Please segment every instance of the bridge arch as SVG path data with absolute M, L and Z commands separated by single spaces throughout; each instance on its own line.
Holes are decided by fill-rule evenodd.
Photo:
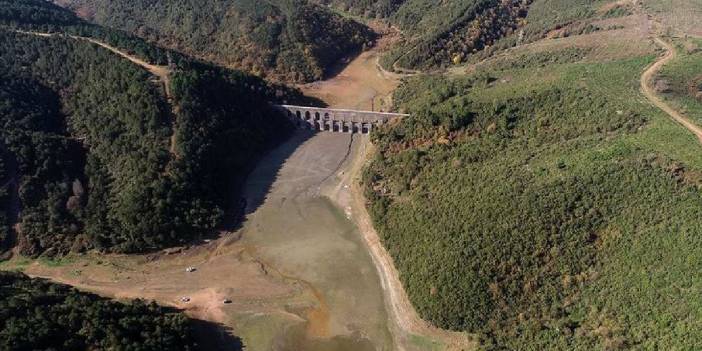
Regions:
M 391 120 L 408 116 L 407 114 L 341 109 L 334 109 L 302 106 L 286 105 L 277 105 L 276 107 L 284 111 L 296 126 L 306 128 L 322 131 L 368 134 L 376 126 L 389 122 Z

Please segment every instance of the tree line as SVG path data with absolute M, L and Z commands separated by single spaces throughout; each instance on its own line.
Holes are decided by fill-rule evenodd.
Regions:
M 285 116 L 270 106 L 270 102 L 316 103 L 304 100 L 299 91 L 280 85 L 274 85 L 244 73 L 218 68 L 182 57 L 174 63 L 171 79 L 174 101 L 167 101 L 161 85 L 148 72 L 115 54 L 88 42 L 61 36 L 47 38 L 0 29 L 0 141 L 7 157 L 17 160 L 19 176 L 19 194 L 22 210 L 18 240 L 20 252 L 28 256 L 56 255 L 89 249 L 129 252 L 138 252 L 181 244 L 210 233 L 224 221 L 226 212 L 239 207 L 238 189 L 258 156 L 286 137 L 292 128 Z M 14 2 L 20 9 L 47 6 L 43 1 L 24 0 Z M 0 210 L 8 208 L 9 199 L 4 188 Z M 66 11 L 53 6 L 59 17 Z
M 636 102 L 638 72 L 648 63 L 647 59 L 601 64 L 572 64 L 553 67 L 562 79 L 541 81 L 528 74 L 533 66 L 511 71 L 507 74 L 525 74 L 528 88 L 507 89 L 496 80 L 502 72 L 480 72 L 467 77 L 418 76 L 404 81 L 394 95 L 396 107 L 412 116 L 375 130 L 372 139 L 378 151 L 362 177 L 369 211 L 385 247 L 393 257 L 408 295 L 421 316 L 442 328 L 477 333 L 482 348 L 492 350 L 527 349 L 581 350 L 626 349 L 633 345 L 664 348 L 697 348 L 700 300 L 691 291 L 665 288 L 671 284 L 696 284 L 687 279 L 700 259 L 697 217 L 701 214 L 699 164 L 671 160 L 667 153 L 638 143 L 644 130 L 651 127 L 652 112 Z M 690 309 L 696 317 L 678 319 L 674 326 L 660 324 L 659 315 L 690 316 Z M 665 268 L 652 275 L 650 266 L 665 260 Z M 672 302 L 663 306 L 655 301 L 660 298 Z
M 69 8 L 93 14 L 91 19 L 102 25 L 121 29 L 197 57 L 273 79 L 292 82 L 303 82 L 323 79 L 331 70 L 333 65 L 342 58 L 359 51 L 374 41 L 375 34 L 364 25 L 343 17 L 305 0 L 284 0 L 266 1 L 244 0 L 208 1 L 138 1 L 72 0 L 67 3 Z
M 0 349 L 9 351 L 36 350 L 173 350 L 191 351 L 199 349 L 192 323 L 183 313 L 139 300 L 126 303 L 113 302 L 92 294 L 82 293 L 70 287 L 53 283 L 40 279 L 31 279 L 21 273 L 0 272 Z

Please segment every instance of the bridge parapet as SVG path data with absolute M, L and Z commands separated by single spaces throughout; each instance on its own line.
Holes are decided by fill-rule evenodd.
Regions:
M 289 105 L 277 105 L 277 107 L 284 111 L 293 123 L 297 126 L 322 131 L 357 133 L 367 134 L 374 126 L 386 123 L 392 119 L 410 116 L 406 114 L 369 111 L 362 111 L 346 109 L 336 109 Z

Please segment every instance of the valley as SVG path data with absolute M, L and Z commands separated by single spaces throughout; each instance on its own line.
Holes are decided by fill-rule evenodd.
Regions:
M 98 0 L 66 0 L 59 3 L 96 22 L 112 25 L 176 50 L 249 72 L 233 71 L 150 45 L 131 35 L 89 25 L 49 6 L 62 24 L 7 22 L 7 12 L 0 11 L 0 33 L 7 41 L 5 55 L 17 62 L 0 73 L 15 85 L 0 85 L 0 137 L 0 213 L 0 234 L 13 223 L 19 202 L 23 207 L 14 230 L 20 242 L 0 265 L 1 271 L 18 271 L 123 302 L 127 310 L 134 299 L 153 300 L 166 309 L 153 309 L 155 323 L 174 317 L 172 333 L 197 349 L 270 351 L 425 350 L 616 350 L 695 349 L 701 347 L 700 277 L 692 273 L 702 262 L 699 217 L 702 213 L 702 142 L 697 4 L 693 1 L 501 1 L 448 1 L 435 8 L 426 0 L 364 2 L 312 1 L 300 11 L 290 7 L 303 2 L 277 0 L 263 7 L 243 0 L 208 3 L 200 9 L 166 3 L 151 7 L 131 23 L 126 1 L 107 5 Z M 347 109 L 402 112 L 409 115 L 381 126 L 368 135 L 294 129 L 271 105 L 292 102 Z M 275 62 L 249 60 L 263 48 L 247 45 L 246 60 L 230 56 L 225 40 L 238 31 L 220 25 L 244 18 L 284 43 L 266 55 L 286 57 Z M 310 23 L 344 23 L 344 30 L 316 44 L 308 32 Z M 65 140 L 61 147 L 36 155 L 52 162 L 37 163 L 26 150 L 29 140 L 43 149 L 48 140 Z M 191 24 L 201 20 L 210 31 L 191 36 L 186 27 L 174 29 L 183 17 Z M 6 280 L 31 292 L 36 281 L 9 276 Z M 53 161 L 62 150 L 70 150 L 78 161 L 68 164 Z M 331 46 L 338 63 L 316 51 Z M 304 56 L 305 63 L 288 61 L 285 52 Z M 31 109 L 30 99 L 47 102 L 43 109 Z M 80 86 L 109 87 L 94 95 Z M 687 9 L 677 20 L 669 6 Z M 110 86 L 99 70 L 109 70 Z M 252 38 L 237 37 L 238 46 Z M 99 131 L 110 120 L 109 133 Z M 201 44 L 216 38 L 214 47 Z
M 388 29 L 384 35 L 380 36 L 376 45 L 343 64 L 343 68 L 330 79 L 299 85 L 299 87 L 304 94 L 318 98 L 325 102 L 332 108 L 352 109 L 370 111 L 392 111 L 392 94 L 404 75 L 384 70 L 380 65 L 380 59 L 385 52 L 396 43 L 398 34 Z
M 351 136 L 322 133 L 318 135 L 300 132 L 261 161 L 246 184 L 244 193 L 248 204 L 246 221 L 239 231 L 225 234 L 222 238 L 169 255 L 163 254 L 139 256 L 76 256 L 49 266 L 36 261 L 23 268 L 24 272 L 33 276 L 44 277 L 104 295 L 119 298 L 146 298 L 183 309 L 191 316 L 220 323 L 241 337 L 247 350 L 329 350 L 357 350 L 392 349 L 393 342 L 387 321 L 382 292 L 376 271 L 355 226 L 325 195 L 332 196 L 333 189 L 343 189 L 342 177 L 363 141 L 351 140 Z M 184 270 L 189 265 L 198 269 L 190 274 Z M 225 298 L 233 300 L 230 305 L 221 303 Z M 191 299 L 186 303 L 180 301 L 183 296 Z M 21 260 L 6 264 L 23 264 Z
M 424 345 L 450 345 L 454 348 L 474 344 L 467 335 L 436 330 L 421 320 L 408 301 L 389 257 L 372 236 L 360 235 L 358 221 L 364 221 L 360 227 L 365 231 L 372 231 L 357 184 L 370 147 L 367 136 L 299 131 L 288 141 L 268 154 L 250 174 L 244 188 L 247 217 L 241 229 L 222 233 L 222 237 L 203 244 L 181 249 L 172 254 L 161 253 L 135 256 L 94 254 L 69 256 L 56 262 L 16 258 L 3 264 L 3 269 L 20 269 L 31 276 L 46 278 L 105 296 L 121 299 L 143 298 L 183 309 L 190 316 L 218 323 L 241 338 L 247 350 L 374 350 L 383 349 L 422 350 Z M 334 79 L 320 84 L 346 87 L 349 81 L 353 82 L 348 93 L 328 102 L 332 107 L 346 108 L 368 104 L 351 92 L 367 89 L 389 97 L 398 81 L 396 75 L 382 82 L 387 88 L 379 92 L 377 82 L 387 77 L 375 63 L 376 51 L 370 51 L 358 57 Z M 383 258 L 382 266 L 376 267 L 365 246 L 374 243 Z M 234 301 L 229 306 L 220 303 L 226 298 Z M 190 265 L 198 270 L 192 273 L 184 272 Z M 388 311 L 386 305 L 402 306 Z M 189 297 L 188 303 L 180 301 L 182 297 Z

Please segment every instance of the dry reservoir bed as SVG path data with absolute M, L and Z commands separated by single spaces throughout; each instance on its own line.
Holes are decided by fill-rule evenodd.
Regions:
M 244 192 L 247 200 L 247 218 L 240 230 L 216 240 L 171 254 L 131 255 L 102 255 L 92 254 L 70 257 L 58 262 L 33 261 L 17 258 L 3 265 L 3 269 L 21 268 L 30 275 L 45 277 L 104 295 L 119 298 L 144 298 L 185 309 L 191 316 L 220 323 L 223 329 L 240 336 L 247 351 L 290 350 L 323 350 L 336 351 L 394 350 L 380 279 L 348 209 L 335 207 L 330 198 L 348 197 L 351 189 L 346 171 L 367 136 L 300 131 L 265 157 L 250 176 Z M 228 350 L 235 341 L 222 331 L 218 337 L 209 337 L 212 349 Z M 195 272 L 185 272 L 186 267 L 195 267 Z

